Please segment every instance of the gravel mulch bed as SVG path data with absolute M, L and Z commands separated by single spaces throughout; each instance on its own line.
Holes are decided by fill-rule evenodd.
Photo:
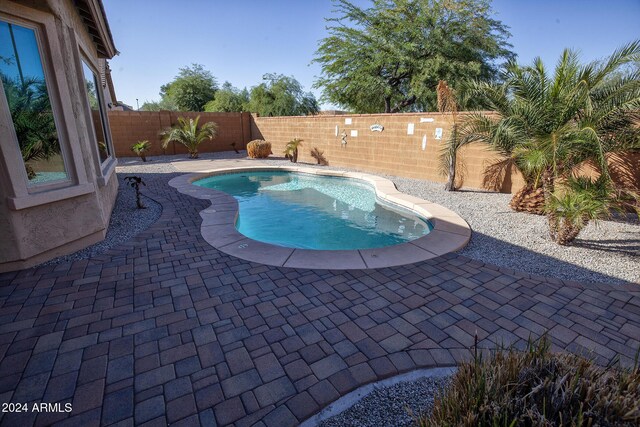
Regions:
M 422 414 L 427 414 L 432 411 L 435 393 L 447 384 L 450 378 L 429 378 L 429 377 L 410 382 L 402 382 L 390 387 L 376 389 L 358 402 L 343 412 L 328 419 L 319 424 L 320 427 L 367 427 L 394 426 L 401 427 L 416 426 L 416 418 Z
M 101 254 L 119 244 L 126 242 L 140 232 L 149 228 L 160 216 L 162 212 L 162 206 L 151 198 L 144 196 L 145 192 L 143 186 L 141 192 L 143 196 L 141 200 L 146 209 L 136 209 L 135 190 L 124 182 L 124 176 L 137 173 L 146 169 L 137 167 L 127 168 L 126 173 L 117 173 L 119 184 L 118 194 L 116 199 L 105 239 L 81 250 L 71 254 L 55 258 L 40 265 L 53 265 L 87 259 Z M 173 169 L 170 164 L 165 164 L 156 171 L 164 173 Z
M 549 237 L 546 217 L 512 211 L 508 206 L 512 195 L 466 189 L 454 193 L 442 190 L 443 184 L 389 176 L 400 191 L 440 204 L 458 213 L 466 220 L 473 230 L 471 241 L 459 254 L 491 264 L 533 274 L 583 282 L 599 282 L 611 284 L 640 283 L 640 224 L 636 221 L 604 221 L 589 224 L 580 234 L 574 245 L 564 247 L 556 244 Z

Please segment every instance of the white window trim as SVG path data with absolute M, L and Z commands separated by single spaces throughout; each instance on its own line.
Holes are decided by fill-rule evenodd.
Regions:
M 69 126 L 75 123 L 71 105 L 63 105 L 63 100 L 71 100 L 71 94 L 63 73 L 54 73 L 54 70 L 65 70 L 54 17 L 46 13 L 13 3 L 1 2 L 0 7 L 0 19 L 18 25 L 33 29 L 35 33 L 59 140 L 61 152 L 68 180 L 29 186 L 24 165 L 10 115 L 7 101 L 3 89 L 0 94 L 0 108 L 6 112 L 0 115 L 0 137 L 8 142 L 0 147 L 2 162 L 8 173 L 9 181 L 7 203 L 9 208 L 17 210 L 66 199 L 89 193 L 94 191 L 94 184 L 88 181 L 81 150 L 75 130 Z M 27 15 L 29 19 L 22 17 Z

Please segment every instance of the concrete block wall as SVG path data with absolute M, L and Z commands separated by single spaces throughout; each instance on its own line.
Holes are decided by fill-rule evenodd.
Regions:
M 219 113 L 162 111 L 158 112 L 118 111 L 110 111 L 109 119 L 114 148 L 117 157 L 128 157 L 135 156 L 130 147 L 137 142 L 143 140 L 148 140 L 152 146 L 147 156 L 167 154 L 187 154 L 186 148 L 178 143 L 170 143 L 166 150 L 162 149 L 162 140 L 160 136 L 161 131 L 178 123 L 178 117 L 194 118 L 200 116 L 199 125 L 211 121 L 218 123 L 218 136 L 212 141 L 205 141 L 199 147 L 199 152 L 215 152 L 232 150 L 231 144 L 235 142 L 238 150 L 243 150 L 250 139 L 250 127 L 251 115 L 247 113 Z
M 451 114 L 435 113 L 409 113 L 397 114 L 338 115 L 303 117 L 252 117 L 252 137 L 268 140 L 272 143 L 274 155 L 281 156 L 287 142 L 294 138 L 304 139 L 299 155 L 299 162 L 315 162 L 310 155 L 311 148 L 316 147 L 322 151 L 331 165 L 440 182 L 444 182 L 447 178 L 440 173 L 440 150 L 450 134 L 452 123 Z M 484 172 L 488 166 L 500 160 L 500 156 L 477 143 L 464 148 L 459 155 L 459 169 L 465 186 L 477 188 L 488 188 L 505 192 L 517 191 L 523 184 L 522 177 L 515 171 L 503 173 L 497 183 L 487 182 Z M 384 126 L 382 132 L 372 131 L 371 126 L 378 124 Z M 436 139 L 437 128 L 443 129 L 441 139 Z M 347 133 L 346 144 L 342 144 L 342 132 Z M 413 134 L 409 135 L 408 128 L 413 124 Z M 424 148 L 422 143 L 426 135 L 426 144 Z M 353 131 L 357 131 L 357 136 L 351 136 Z
M 160 131 L 176 123 L 178 117 L 192 117 L 201 116 L 200 122 L 213 121 L 218 124 L 218 136 L 211 142 L 205 142 L 198 149 L 202 152 L 232 151 L 231 143 L 235 142 L 238 150 L 244 149 L 249 141 L 256 139 L 264 139 L 272 143 L 274 156 L 282 157 L 286 143 L 295 137 L 303 140 L 299 155 L 299 162 L 315 163 L 310 154 L 311 148 L 318 147 L 332 166 L 347 167 L 359 170 L 443 182 L 447 179 L 441 172 L 439 156 L 445 141 L 449 138 L 453 119 L 451 114 L 433 113 L 376 114 L 360 115 L 330 115 L 283 117 L 260 117 L 246 113 L 148 112 L 127 112 L 116 111 L 108 113 L 116 156 L 121 157 L 134 156 L 129 147 L 140 140 L 148 139 L 153 144 L 148 156 L 167 154 L 187 154 L 186 147 L 172 142 L 165 151 L 161 147 Z M 457 174 L 462 180 L 463 186 L 503 192 L 517 192 L 524 183 L 521 175 L 515 169 L 491 168 L 497 163 L 506 159 L 481 144 L 473 144 L 460 150 Z M 640 155 L 612 156 L 610 164 L 613 178 L 627 188 L 640 188 Z M 384 128 L 381 132 L 371 130 L 371 125 L 380 125 Z M 436 139 L 436 129 L 442 129 L 441 139 Z M 346 144 L 342 144 L 342 132 L 347 133 Z M 408 133 L 409 124 L 413 124 L 413 134 Z M 589 174 L 593 175 L 595 170 L 585 167 Z M 352 131 L 356 131 L 358 136 L 352 136 Z M 426 136 L 426 145 L 421 144 Z

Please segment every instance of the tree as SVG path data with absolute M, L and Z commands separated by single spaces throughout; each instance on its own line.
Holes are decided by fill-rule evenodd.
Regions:
M 242 90 L 240 90 L 232 86 L 230 82 L 225 82 L 221 88 L 215 94 L 215 98 L 207 103 L 204 108 L 204 111 L 211 112 L 238 112 L 247 111 L 249 100 L 249 93 L 246 88 Z
M 490 80 L 496 77 L 498 69 L 497 61 L 514 57 L 506 41 L 510 34 L 501 22 L 491 18 L 492 11 L 488 0 L 373 0 L 373 7 L 366 9 L 360 8 L 345 0 L 334 0 L 339 16 L 327 19 L 329 36 L 321 41 L 314 60 L 322 66 L 322 74 L 313 87 L 323 89 L 323 99 L 359 113 L 399 112 L 409 110 L 434 109 L 436 102 L 435 88 L 439 80 L 446 80 L 455 88 L 461 80 L 471 78 Z
M 572 242 L 589 221 L 608 217 L 615 209 L 637 204 L 637 195 L 624 188 L 616 188 L 609 174 L 608 157 L 612 154 L 640 150 L 640 73 L 636 70 L 615 78 L 610 77 L 640 55 L 640 41 L 635 41 L 617 50 L 604 61 L 581 65 L 577 53 L 567 49 L 563 52 L 553 75 L 549 75 L 542 61 L 537 57 L 531 66 L 522 67 L 512 62 L 506 69 L 504 83 L 500 85 L 477 82 L 470 85 L 468 95 L 480 100 L 483 106 L 496 112 L 497 118 L 478 113 L 470 114 L 460 129 L 469 140 L 485 142 L 498 151 L 510 157 L 526 181 L 525 192 L 535 192 L 542 195 L 541 209 L 547 215 L 551 239 L 564 245 Z M 580 175 L 579 167 L 587 163 L 594 165 L 600 176 L 596 180 Z
M 140 108 L 141 111 L 160 111 L 164 110 L 173 111 L 179 110 L 173 101 L 167 97 L 165 97 L 159 101 L 145 101 Z
M 192 64 L 191 67 L 180 68 L 178 76 L 175 77 L 173 81 L 162 86 L 160 93 L 163 101 L 169 102 L 175 105 L 179 111 L 203 111 L 205 104 L 214 98 L 217 87 L 216 78 L 200 64 Z
M 169 143 L 173 141 L 183 144 L 188 150 L 190 158 L 198 158 L 198 146 L 207 139 L 212 140 L 217 136 L 217 124 L 214 122 L 207 122 L 198 128 L 199 116 L 194 119 L 187 119 L 183 117 L 178 117 L 178 124 L 161 132 L 163 140 L 162 145 L 163 149 L 166 149 Z
M 450 135 L 444 144 L 440 155 L 441 163 L 441 170 L 442 174 L 447 176 L 447 182 L 444 189 L 448 191 L 453 191 L 457 190 L 456 183 L 456 169 L 458 161 L 457 152 L 466 142 L 460 135 L 458 128 L 458 111 L 459 107 L 454 90 L 449 87 L 446 81 L 442 80 L 438 84 L 436 91 L 437 99 L 438 111 L 444 113 L 451 113 L 452 121 L 452 125 Z
M 319 110 L 317 100 L 311 92 L 304 92 L 301 85 L 295 78 L 277 74 L 265 74 L 263 77 L 264 82 L 252 88 L 250 92 L 250 97 L 248 109 L 263 116 L 288 116 L 316 114 Z
M 291 162 L 296 163 L 298 158 L 299 149 L 302 145 L 303 140 L 298 138 L 294 138 L 294 139 L 288 142 L 284 150 L 285 158 L 288 158 Z

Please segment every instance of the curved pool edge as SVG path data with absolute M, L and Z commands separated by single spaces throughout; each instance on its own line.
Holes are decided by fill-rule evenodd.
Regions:
M 398 191 L 393 182 L 385 178 L 365 173 L 321 169 L 299 166 L 278 166 L 256 165 L 212 168 L 206 171 L 181 175 L 170 180 L 168 184 L 181 193 L 211 202 L 211 206 L 199 212 L 203 220 L 201 227 L 201 235 L 209 244 L 224 253 L 252 262 L 281 267 L 334 270 L 368 269 L 390 267 L 409 264 L 434 258 L 459 250 L 467 244 L 471 236 L 471 229 L 464 219 L 454 212 L 442 206 Z M 372 185 L 378 198 L 384 201 L 407 209 L 429 220 L 433 226 L 431 232 L 413 241 L 379 248 L 350 250 L 320 250 L 287 248 L 250 239 L 239 232 L 235 226 L 239 208 L 236 199 L 228 193 L 195 185 L 194 181 L 215 175 L 239 172 L 271 170 L 285 171 L 319 175 L 345 177 L 364 181 Z

